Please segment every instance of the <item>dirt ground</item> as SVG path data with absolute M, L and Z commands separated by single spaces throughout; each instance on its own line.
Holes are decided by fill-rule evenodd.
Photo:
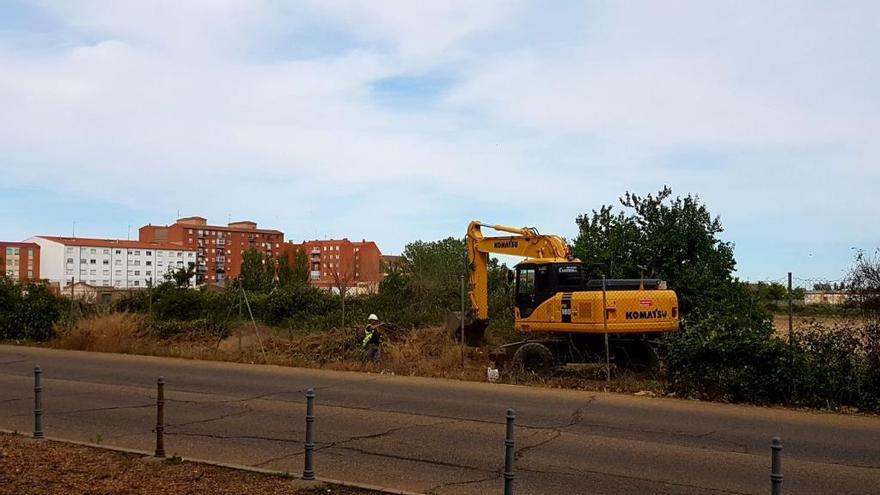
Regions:
M 832 327 L 840 325 L 848 325 L 865 323 L 864 318 L 852 316 L 804 316 L 794 315 L 792 318 L 792 327 L 795 332 L 817 323 L 826 326 Z M 788 314 L 775 314 L 773 317 L 773 324 L 776 332 L 787 336 L 788 328 Z
M 16 435 L 0 434 L 0 495 L 45 495 L 78 494 L 101 495 L 119 494 L 134 495 L 188 495 L 193 494 L 230 495 L 250 494 L 257 495 L 377 495 L 381 493 L 345 487 L 325 485 L 307 489 L 298 488 L 294 485 L 301 482 L 282 475 L 268 475 L 192 463 L 175 459 L 156 462 L 146 461 L 137 455 L 44 440 L 38 441 Z

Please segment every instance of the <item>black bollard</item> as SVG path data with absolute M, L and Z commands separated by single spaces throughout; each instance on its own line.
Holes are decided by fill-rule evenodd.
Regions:
M 308 389 L 306 396 L 307 400 L 306 421 L 305 444 L 304 468 L 302 480 L 315 480 L 313 464 L 314 440 L 313 428 L 314 420 L 314 408 L 315 394 L 314 389 Z
M 34 412 L 34 424 L 33 439 L 43 439 L 44 437 L 42 418 L 43 411 L 42 408 L 42 403 L 41 368 L 37 365 L 34 369 L 34 397 L 35 401 Z
M 781 457 L 782 445 L 779 437 L 773 437 L 771 444 L 771 473 L 770 477 L 771 481 L 771 491 L 772 495 L 782 495 L 782 488 L 783 476 L 781 470 Z
M 160 458 L 165 458 L 164 439 L 164 378 L 160 376 L 157 381 L 157 411 L 156 434 L 156 442 L 155 457 Z
M 508 409 L 506 417 L 505 459 L 505 464 L 503 476 L 504 480 L 504 495 L 513 495 L 514 471 L 514 427 L 515 413 L 513 409 Z

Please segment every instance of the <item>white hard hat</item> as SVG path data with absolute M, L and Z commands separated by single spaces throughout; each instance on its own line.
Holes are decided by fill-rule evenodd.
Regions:
M 368 318 L 368 321 L 379 321 L 379 318 L 374 314 L 370 314 Z

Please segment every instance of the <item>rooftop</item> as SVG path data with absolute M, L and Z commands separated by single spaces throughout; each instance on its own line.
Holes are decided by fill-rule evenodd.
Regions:
M 195 248 L 185 248 L 179 245 L 170 243 L 151 242 L 111 239 L 79 238 L 52 236 L 37 236 L 40 238 L 59 243 L 68 246 L 94 247 L 111 248 L 171 250 L 178 251 L 195 251 Z

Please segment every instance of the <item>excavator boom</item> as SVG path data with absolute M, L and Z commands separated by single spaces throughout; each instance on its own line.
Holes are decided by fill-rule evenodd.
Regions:
M 484 224 L 478 221 L 472 221 L 468 228 L 466 242 L 468 251 L 469 271 L 469 296 L 474 319 L 481 320 L 488 320 L 488 269 L 490 253 L 532 258 L 551 258 L 560 261 L 576 261 L 571 255 L 565 241 L 556 235 L 543 235 L 533 228 L 517 228 L 500 225 Z M 484 237 L 482 230 L 483 226 L 496 231 L 509 233 L 515 235 Z

